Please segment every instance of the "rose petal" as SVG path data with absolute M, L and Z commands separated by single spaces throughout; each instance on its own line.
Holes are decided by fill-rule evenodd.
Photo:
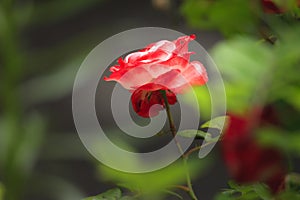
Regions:
M 154 80 L 152 82 L 156 84 L 162 85 L 167 88 L 168 88 L 174 92 L 175 93 L 181 93 L 182 89 L 186 87 L 188 87 L 189 83 L 184 77 L 181 73 L 180 70 L 173 69 L 168 72 L 158 77 Z
M 195 85 L 201 85 L 205 84 L 208 80 L 208 78 L 206 70 L 202 64 L 198 61 L 192 61 L 189 66 L 182 74 L 188 81 L 190 84 Z
M 161 41 L 154 43 L 153 43 L 149 45 L 143 50 L 142 51 L 154 52 L 155 51 L 159 49 L 170 53 L 174 51 L 176 49 L 176 45 L 172 42 L 167 40 L 161 40 Z
M 163 86 L 151 83 L 150 83 L 140 87 L 134 91 L 131 97 L 131 100 L 134 111 L 140 116 L 147 118 L 149 117 L 153 117 L 159 114 L 159 111 L 164 109 L 165 103 L 164 104 L 164 99 L 162 95 L 161 90 L 165 90 L 169 105 L 170 104 L 174 104 L 177 102 L 176 95 L 172 92 Z M 151 114 L 150 112 L 151 109 Z
M 140 86 L 150 82 L 152 80 L 152 76 L 147 70 L 142 67 L 138 67 L 128 70 L 120 70 L 111 74 L 109 77 L 104 77 L 104 80 L 107 81 L 116 81 L 122 85 L 125 88 L 130 90 L 131 89 L 136 88 Z
M 176 49 L 174 51 L 175 54 L 179 54 L 177 55 L 180 56 L 188 60 L 189 60 L 191 54 L 193 54 L 193 52 L 188 52 L 188 46 L 189 42 L 195 39 L 197 37 L 194 34 L 189 36 L 184 36 L 180 37 L 176 40 L 172 41 L 175 43 L 176 47 Z

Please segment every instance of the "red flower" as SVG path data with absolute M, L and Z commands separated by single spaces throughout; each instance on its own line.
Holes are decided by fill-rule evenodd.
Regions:
M 273 14 L 278 14 L 286 12 L 286 8 L 282 7 L 278 7 L 274 2 L 273 0 L 261 0 L 262 7 L 264 12 L 266 13 Z M 298 6 L 300 6 L 300 0 L 298 0 L 297 3 Z
M 164 40 L 153 43 L 141 50 L 127 55 L 124 60 L 121 57 L 118 61 L 118 65 L 113 66 L 109 69 L 112 73 L 109 77 L 105 77 L 104 80 L 109 81 L 116 81 L 131 92 L 133 93 L 131 99 L 133 107 L 136 113 L 143 117 L 156 116 L 159 110 L 163 109 L 164 105 L 161 90 L 167 91 L 166 92 L 169 104 L 175 104 L 177 101 L 176 94 L 181 93 L 191 85 L 204 85 L 208 80 L 207 74 L 203 65 L 198 61 L 194 61 L 190 62 L 190 56 L 194 52 L 188 52 L 188 43 L 195 38 L 194 34 L 189 36 L 183 36 L 174 41 L 170 41 Z M 149 113 L 151 106 L 157 104 L 161 105 L 153 108 L 153 112 Z
M 286 172 L 286 168 L 283 157 L 277 149 L 264 147 L 260 146 L 255 139 L 253 134 L 256 124 L 253 120 L 258 119 L 258 124 L 261 121 L 260 116 L 254 110 L 254 112 L 244 116 L 238 116 L 230 113 L 230 122 L 221 145 L 224 158 L 230 174 L 237 182 L 242 183 L 260 182 L 261 181 L 267 184 L 273 192 L 277 192 L 281 190 L 283 185 L 284 179 Z
M 263 10 L 265 13 L 276 14 L 283 13 L 284 11 L 284 10 L 280 8 L 271 0 L 261 0 L 262 5 L 263 9 Z

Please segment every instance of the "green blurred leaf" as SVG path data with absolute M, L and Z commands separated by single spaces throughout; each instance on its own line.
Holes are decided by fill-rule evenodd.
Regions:
M 218 138 L 213 138 L 211 133 L 205 131 L 199 130 L 185 130 L 177 132 L 177 134 L 183 137 L 193 138 L 200 139 L 206 139 L 206 142 L 217 142 Z M 223 132 L 227 129 L 226 128 L 229 118 L 225 116 L 219 116 L 221 117 L 217 117 L 209 121 L 208 121 L 201 125 L 201 128 L 205 128 L 203 129 L 209 128 L 213 128 Z
M 196 95 L 197 100 L 199 108 L 200 108 L 201 116 L 202 118 L 207 120 L 210 119 L 211 115 L 211 98 L 210 94 L 206 85 L 202 86 L 194 86 L 192 90 L 188 92 L 183 96 L 187 102 L 194 98 L 194 95 Z
M 282 8 L 287 12 L 298 8 L 299 1 L 297 0 L 272 0 L 278 7 Z
M 229 181 L 229 185 L 231 189 L 229 189 L 217 195 L 216 200 L 271 200 L 272 196 L 267 186 L 263 184 L 257 184 L 239 185 L 232 181 Z
M 6 157 L 8 153 L 10 145 L 12 142 L 14 137 L 13 130 L 13 124 L 9 118 L 2 118 L 4 117 L 0 118 L 0 139 L 1 137 L 0 144 L 0 168 L 1 166 L 2 168 L 6 161 Z
M 300 43 L 299 39 L 297 39 L 300 34 L 300 25 L 281 25 L 278 27 L 278 42 L 274 49 L 274 63 L 275 67 L 273 72 L 274 80 L 270 89 L 271 96 L 273 101 L 283 100 L 290 104 L 299 111 L 300 109 L 300 75 L 299 77 L 300 69 L 299 67 L 300 63 L 300 54 L 299 49 Z
M 286 189 L 291 191 L 295 191 L 299 193 L 300 193 L 300 174 L 295 173 L 291 173 L 287 175 L 285 179 L 286 184 L 285 185 Z
M 32 193 L 38 196 L 46 197 L 50 199 L 61 200 L 66 200 L 83 199 L 84 197 L 83 192 L 72 183 L 60 177 L 47 174 L 43 174 L 36 172 L 32 177 L 31 184 L 34 185 L 34 189 Z
M 300 199 L 300 196 L 299 192 L 291 191 L 285 191 L 281 193 L 280 193 L 277 198 L 279 200 L 296 200 Z
M 121 198 L 122 194 L 121 190 L 118 188 L 113 188 L 115 189 L 111 189 L 103 193 L 93 197 L 89 197 L 84 199 L 85 200 L 119 200 Z
M 129 196 L 124 196 L 119 199 L 121 200 L 136 200 L 137 198 Z
M 39 150 L 42 144 L 45 132 L 45 122 L 41 115 L 37 114 L 39 113 L 35 113 L 30 115 L 29 115 L 25 121 L 25 125 L 26 124 L 23 136 L 22 141 L 19 145 L 16 154 L 16 161 L 15 165 L 19 167 L 19 171 L 24 171 L 24 173 L 30 173 L 34 165 L 38 155 L 39 155 Z
M 193 138 L 197 137 L 195 138 L 199 138 L 202 139 L 206 137 L 207 134 L 209 138 L 210 136 L 211 138 L 210 133 L 205 132 L 200 130 L 185 130 L 177 132 L 177 135 L 179 135 L 183 137 Z
M 178 199 L 182 199 L 183 200 L 183 197 L 177 193 L 170 190 L 166 190 L 165 192 L 169 194 L 178 198 Z
M 79 60 L 74 60 L 69 62 L 66 66 L 49 75 L 45 76 L 41 76 L 29 81 L 23 85 L 22 84 L 21 92 L 24 97 L 25 102 L 28 104 L 34 104 L 57 99 L 62 97 L 70 93 L 71 93 L 74 81 L 75 76 L 77 72 L 77 68 L 73 66 L 79 66 Z
M 260 103 L 266 99 L 266 91 L 270 83 L 272 67 L 272 52 L 270 48 L 263 44 L 257 44 L 255 39 L 244 37 L 234 37 L 236 38 L 219 43 L 212 51 L 212 55 L 223 77 L 226 91 L 228 110 L 243 114 L 248 107 L 254 104 Z
M 19 2 L 16 2 L 16 6 L 13 12 L 13 16 L 17 27 L 21 29 L 26 27 L 30 21 L 31 16 L 34 11 L 34 5 L 33 1 L 28 1 L 24 3 L 20 3 L 22 4 L 18 5 Z
M 233 34 L 239 33 L 252 32 L 256 29 L 256 24 L 258 23 L 258 19 L 257 14 L 260 11 L 259 4 L 255 2 L 235 0 L 231 1 L 225 0 L 212 1 L 208 0 L 204 0 L 200 1 L 196 0 L 187 0 L 182 4 L 181 11 L 191 26 L 203 29 L 216 29 L 220 30 L 223 34 L 229 36 Z
M 2 183 L 0 183 L 0 200 L 4 200 L 4 187 Z
M 300 155 L 300 133 L 298 132 L 290 132 L 284 131 L 274 127 L 264 127 L 266 128 L 261 128 L 257 130 L 257 135 L 256 133 L 259 142 L 263 145 L 269 146 L 273 146 L 277 148 L 279 148 L 290 153 Z
M 143 195 L 158 195 L 162 194 L 163 190 L 169 188 L 170 186 L 179 184 L 183 182 L 186 177 L 185 173 L 185 169 L 182 163 L 178 161 L 164 168 L 157 171 L 146 173 L 127 173 L 115 170 L 103 165 L 99 167 L 101 173 L 101 177 L 108 180 L 118 183 L 118 185 L 127 188 L 132 191 L 140 193 Z M 206 168 L 208 164 L 208 161 L 204 162 L 204 161 L 198 159 L 194 159 L 190 158 L 189 161 L 189 168 L 192 178 L 198 174 Z
M 201 128 L 213 128 L 217 129 L 222 130 L 226 127 L 229 122 L 229 117 L 227 116 L 219 116 L 214 118 L 209 121 L 208 121 L 201 125 Z

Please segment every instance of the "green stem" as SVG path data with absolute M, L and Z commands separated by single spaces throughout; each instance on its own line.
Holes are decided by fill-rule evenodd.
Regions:
M 164 90 L 161 91 L 164 100 L 167 116 L 168 116 L 169 124 L 173 138 L 177 146 L 182 158 L 185 171 L 186 175 L 186 179 L 188 188 L 189 188 L 188 193 L 191 198 L 191 199 L 195 200 L 199 200 L 198 199 L 195 194 L 193 189 L 190 175 L 187 160 L 188 162 L 188 157 L 186 156 L 185 155 L 183 150 L 180 144 L 176 138 L 176 130 L 173 118 L 171 113 L 170 108 L 166 94 L 166 91 Z

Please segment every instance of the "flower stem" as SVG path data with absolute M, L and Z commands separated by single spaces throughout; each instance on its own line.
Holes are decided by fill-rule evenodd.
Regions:
M 192 200 L 198 200 L 198 198 L 196 196 L 192 187 L 192 184 L 190 175 L 187 160 L 188 162 L 188 157 L 186 156 L 185 155 L 183 150 L 180 144 L 176 138 L 176 129 L 173 118 L 171 113 L 170 108 L 166 94 L 166 91 L 162 90 L 161 92 L 164 100 L 167 116 L 168 116 L 169 124 L 173 138 L 177 146 L 182 158 L 186 176 L 187 185 L 189 189 L 188 191 L 187 191 Z

